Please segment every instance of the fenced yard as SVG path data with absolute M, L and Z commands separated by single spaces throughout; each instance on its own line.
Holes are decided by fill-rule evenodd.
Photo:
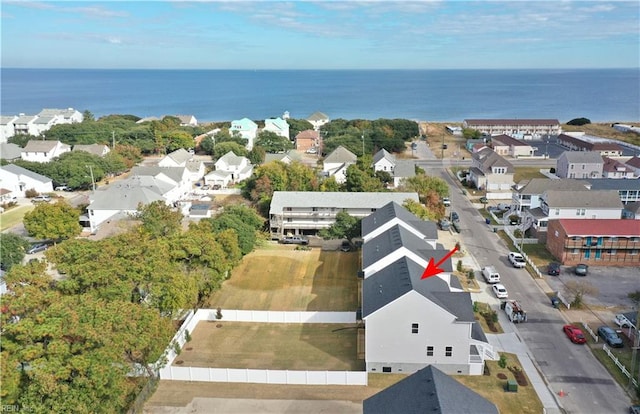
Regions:
M 254 251 L 242 259 L 242 263 L 234 269 L 230 279 L 224 282 L 222 288 L 210 297 L 205 307 L 215 308 L 265 310 L 308 311 L 356 311 L 358 304 L 357 274 L 359 265 L 359 256 L 357 252 L 322 251 L 318 247 L 308 251 L 295 250 L 293 246 L 288 245 Z

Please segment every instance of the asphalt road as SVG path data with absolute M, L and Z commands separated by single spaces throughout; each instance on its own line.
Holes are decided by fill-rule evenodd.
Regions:
M 562 331 L 562 326 L 566 323 L 559 311 L 553 308 L 544 292 L 534 279 L 524 270 L 512 268 L 506 258 L 508 251 L 506 244 L 491 230 L 477 210 L 461 192 L 452 179 L 442 169 L 434 170 L 430 173 L 441 176 L 450 183 L 452 208 L 460 214 L 461 236 L 467 249 L 481 266 L 494 265 L 498 271 L 511 299 L 517 299 L 528 313 L 528 321 L 515 327 L 516 332 L 522 341 L 529 347 L 532 357 L 541 371 L 552 392 L 556 395 L 561 389 L 566 395 L 559 400 L 568 413 L 602 414 L 607 413 L 628 413 L 628 408 L 631 402 L 628 396 L 586 347 L 570 343 Z

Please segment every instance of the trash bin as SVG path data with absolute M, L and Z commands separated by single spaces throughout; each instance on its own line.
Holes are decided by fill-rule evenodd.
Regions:
M 558 308 L 559 304 L 559 298 L 557 297 L 552 297 L 551 300 L 552 305 L 554 308 Z
M 494 227 L 493 230 L 494 233 L 497 233 L 498 229 L 497 227 Z
M 486 218 L 485 221 L 486 224 L 490 224 L 491 222 L 492 221 L 488 218 Z
M 517 392 L 518 390 L 518 385 L 516 381 L 514 380 L 508 380 L 507 383 L 507 391 L 510 392 Z

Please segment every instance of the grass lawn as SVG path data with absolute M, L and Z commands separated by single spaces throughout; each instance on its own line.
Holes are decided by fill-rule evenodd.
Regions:
M 529 384 L 526 386 L 518 386 L 518 392 L 507 392 L 504 390 L 508 379 L 513 381 L 514 375 L 506 368 L 500 368 L 497 361 L 486 361 L 491 375 L 473 376 L 453 376 L 457 380 L 492 402 L 496 405 L 500 413 L 543 413 L 543 406 L 528 379 Z M 512 366 L 521 367 L 516 355 L 505 353 L 500 354 L 507 356 L 507 367 Z M 501 374 L 507 377 L 505 379 L 501 379 L 497 377 Z
M 274 245 L 269 248 L 257 250 L 244 257 L 242 261 L 233 271 L 230 279 L 224 282 L 222 288 L 211 296 L 206 305 L 211 308 L 259 310 L 304 311 L 356 311 L 358 304 L 357 274 L 359 267 L 359 254 L 355 252 L 323 251 L 317 247 L 307 251 L 297 251 L 292 245 Z
M 517 183 L 522 180 L 526 180 L 534 178 L 548 178 L 542 174 L 539 167 L 516 167 L 514 174 L 514 182 Z
M 0 230 L 4 231 L 4 230 L 12 227 L 22 222 L 25 214 L 30 211 L 34 210 L 34 205 L 25 205 L 12 208 L 6 211 L 0 215 Z
M 357 361 L 357 330 L 355 324 L 299 324 L 226 322 L 222 321 L 201 321 L 192 334 L 192 341 L 187 344 L 174 363 L 176 365 L 223 368 L 274 369 L 303 370 L 329 370 L 338 371 L 351 370 L 364 371 L 364 361 Z

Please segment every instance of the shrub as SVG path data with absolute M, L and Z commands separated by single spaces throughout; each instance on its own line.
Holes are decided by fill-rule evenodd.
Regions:
M 462 273 L 463 269 L 463 265 L 462 260 L 458 260 L 456 269 L 457 269 L 458 272 Z
M 474 301 L 473 304 L 473 313 L 478 312 L 479 306 L 477 301 Z
M 575 118 L 567 122 L 567 125 L 581 126 L 584 125 L 589 124 L 591 123 L 590 119 L 582 117 L 580 118 Z
M 185 340 L 186 342 L 190 342 L 192 339 L 192 338 L 189 331 L 187 330 L 185 330 L 184 334 Z
M 554 167 L 551 167 L 549 172 L 552 174 L 555 174 L 556 170 Z
M 472 280 L 475 279 L 475 272 L 472 270 L 468 270 L 468 271 L 467 275 L 468 279 Z
M 504 369 L 505 367 L 506 369 L 507 363 L 506 356 L 503 354 L 501 354 L 498 363 L 499 367 Z
M 32 189 L 27 189 L 25 192 L 25 197 L 27 198 L 31 198 L 36 197 L 39 193 L 35 189 L 31 188 Z

